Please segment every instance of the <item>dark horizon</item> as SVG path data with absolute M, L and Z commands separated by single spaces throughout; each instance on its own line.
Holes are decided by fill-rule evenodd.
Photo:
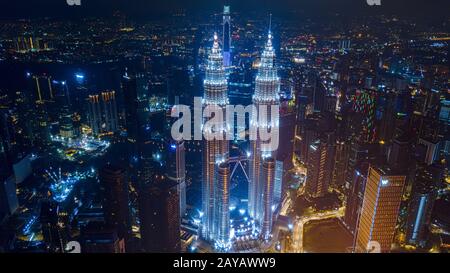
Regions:
M 381 6 L 369 6 L 366 0 L 341 0 L 337 1 L 329 0 L 247 0 L 243 1 L 205 0 L 170 0 L 160 1 L 133 0 L 129 1 L 115 0 L 81 0 L 81 6 L 69 6 L 65 0 L 30 0 L 25 2 L 10 1 L 3 3 L 0 12 L 0 19 L 30 19 L 50 17 L 63 18 L 78 18 L 94 16 L 108 17 L 118 11 L 128 16 L 138 19 L 151 19 L 156 17 L 167 16 L 178 10 L 182 9 L 191 14 L 196 14 L 200 12 L 220 12 L 222 6 L 226 3 L 230 4 L 234 12 L 266 11 L 276 14 L 284 14 L 294 11 L 304 11 L 307 16 L 318 17 L 335 13 L 350 16 L 360 16 L 384 14 L 390 14 L 407 17 L 414 19 L 429 19 L 438 20 L 443 18 L 448 19 L 448 11 L 450 7 L 450 2 L 445 0 L 436 0 L 431 3 L 418 0 L 397 0 L 391 1 L 381 0 Z

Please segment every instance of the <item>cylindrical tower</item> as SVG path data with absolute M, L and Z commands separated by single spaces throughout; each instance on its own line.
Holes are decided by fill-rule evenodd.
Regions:
M 229 238 L 225 238 L 230 234 L 220 226 L 224 222 L 217 217 L 219 215 L 217 206 L 219 197 L 222 203 L 228 202 L 228 194 L 224 196 L 219 189 L 225 188 L 221 183 L 228 182 L 229 178 L 222 180 L 218 179 L 218 166 L 222 163 L 228 163 L 229 144 L 226 138 L 226 123 L 221 125 L 217 123 L 215 127 L 206 130 L 204 127 L 203 160 L 202 201 L 202 206 L 203 214 L 202 218 L 201 237 L 206 240 L 212 242 L 228 242 Z M 215 34 L 213 46 L 208 57 L 208 61 L 204 83 L 204 96 L 203 107 L 213 106 L 220 107 L 215 109 L 223 111 L 223 117 L 225 117 L 225 108 L 228 103 L 227 91 L 228 85 L 223 64 L 223 57 L 219 46 L 217 34 Z M 209 137 L 218 134 L 224 136 L 220 139 Z M 221 211 L 227 215 L 229 219 L 229 209 Z
M 231 247 L 230 236 L 230 217 L 229 212 L 230 182 L 230 168 L 229 163 L 225 162 L 219 164 L 217 170 L 217 225 L 218 229 L 217 231 L 216 248 L 222 250 L 226 250 Z
M 262 204 L 264 213 L 263 214 L 263 219 L 262 226 L 261 235 L 264 240 L 269 240 L 271 235 L 272 227 L 273 212 L 272 209 L 274 193 L 275 171 L 275 160 L 270 157 L 264 159 L 262 171 L 262 177 L 261 175 L 263 186 L 263 193 Z
M 253 98 L 253 102 L 258 111 L 258 118 L 250 122 L 251 126 L 255 126 L 257 130 L 257 139 L 250 142 L 251 151 L 249 172 L 250 174 L 248 196 L 248 205 L 250 217 L 253 217 L 258 225 L 262 225 L 264 213 L 262 203 L 264 184 L 260 181 L 261 171 L 261 163 L 263 157 L 275 157 L 275 151 L 264 150 L 260 138 L 259 129 L 270 127 L 273 131 L 275 126 L 279 126 L 278 120 L 273 120 L 276 118 L 271 116 L 271 106 L 275 105 L 279 105 L 279 100 L 280 80 L 277 74 L 277 70 L 274 63 L 275 53 L 272 44 L 272 35 L 270 31 L 266 45 L 261 57 L 261 62 L 255 82 L 255 93 Z M 266 107 L 266 111 L 267 117 L 262 120 L 260 107 Z

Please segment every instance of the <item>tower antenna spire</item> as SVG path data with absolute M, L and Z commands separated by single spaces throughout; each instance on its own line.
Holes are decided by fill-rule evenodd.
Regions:
M 272 18 L 272 13 L 270 13 L 269 16 L 269 33 L 271 33 Z

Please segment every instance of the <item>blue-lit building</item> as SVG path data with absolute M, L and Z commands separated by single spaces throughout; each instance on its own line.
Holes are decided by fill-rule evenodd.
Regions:
M 450 124 L 450 100 L 443 100 L 441 103 L 441 108 L 439 116 L 440 121 L 441 121 L 447 124 Z
M 416 172 L 414 183 L 408 208 L 408 213 L 406 235 L 406 240 L 408 244 L 410 244 L 421 247 L 425 247 L 430 232 L 429 230 L 431 222 L 431 218 L 432 212 L 440 184 L 442 182 L 444 175 L 444 170 L 439 164 L 434 164 L 429 166 L 421 165 Z
M 231 21 L 230 10 L 230 6 L 224 6 L 223 17 L 223 61 L 224 67 L 228 67 L 230 66 L 232 62 L 231 57 Z
M 202 184 L 202 210 L 201 237 L 205 240 L 213 243 L 219 250 L 226 250 L 230 248 L 231 244 L 229 230 L 229 214 L 229 209 L 222 209 L 229 206 L 229 196 L 228 192 L 230 179 L 222 176 L 229 174 L 218 174 L 220 164 L 227 163 L 229 156 L 229 141 L 226 140 L 226 124 L 218 124 L 210 129 L 204 129 L 203 151 L 202 174 L 203 172 Z M 223 63 L 223 56 L 220 48 L 217 34 L 215 34 L 213 45 L 209 54 L 207 64 L 204 82 L 204 92 L 203 107 L 214 106 L 222 107 L 223 111 L 228 103 L 228 84 Z M 218 139 L 212 136 L 223 134 L 222 140 Z
M 284 165 L 283 161 L 277 160 L 276 162 L 275 169 L 275 173 L 274 192 L 273 204 L 274 206 L 278 206 L 281 204 L 283 196 L 282 194 L 283 192 L 283 181 L 284 171 L 283 169 Z

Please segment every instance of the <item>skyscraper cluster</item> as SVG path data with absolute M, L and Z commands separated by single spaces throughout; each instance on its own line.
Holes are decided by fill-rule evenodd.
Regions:
M 256 77 L 255 92 L 253 98 L 253 103 L 257 110 L 263 108 L 267 110 L 264 114 L 259 110 L 262 117 L 253 114 L 249 121 L 250 125 L 255 131 L 257 135 L 256 139 L 250 140 L 250 149 L 248 153 L 249 163 L 248 211 L 255 224 L 257 232 L 263 240 L 270 240 L 273 221 L 273 206 L 275 195 L 275 190 L 282 191 L 279 184 L 275 189 L 276 148 L 272 149 L 261 139 L 260 129 L 270 130 L 274 132 L 278 132 L 279 123 L 278 116 L 271 116 L 271 106 L 279 106 L 280 81 L 275 64 L 275 53 L 272 43 L 272 34 L 269 29 L 268 38 L 261 56 L 261 63 Z M 222 250 L 229 250 L 232 246 L 232 240 L 230 230 L 230 167 L 228 162 L 229 156 L 229 141 L 225 140 L 213 139 L 213 140 L 204 140 L 203 161 L 202 202 L 203 216 L 201 226 L 201 234 L 204 239 L 214 243 L 215 247 Z M 229 9 L 227 5 L 224 10 L 224 51 L 222 55 L 217 36 L 215 34 L 213 46 L 209 54 L 204 83 L 204 106 L 216 105 L 222 107 L 222 112 L 228 103 L 227 90 L 228 88 L 225 67 L 229 65 L 230 49 L 229 31 L 230 26 Z M 204 131 L 205 139 L 209 138 L 207 134 L 222 134 L 224 139 L 229 128 L 224 122 Z M 277 180 L 281 183 L 281 177 Z

